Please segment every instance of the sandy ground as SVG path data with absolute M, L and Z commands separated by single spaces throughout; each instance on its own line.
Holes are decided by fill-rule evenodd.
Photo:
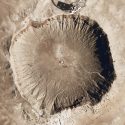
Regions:
M 93 107 L 88 106 L 88 105 L 71 110 L 67 110 L 55 115 L 50 118 L 44 123 L 42 118 L 38 118 L 27 103 L 21 98 L 15 87 L 12 76 L 12 71 L 9 62 L 9 52 L 8 52 L 12 35 L 20 29 L 25 25 L 25 21 L 24 21 L 26 17 L 30 18 L 34 20 L 40 20 L 51 16 L 63 13 L 63 12 L 55 8 L 49 0 L 43 1 L 45 0 L 40 0 L 36 1 L 32 0 L 27 1 L 23 0 L 3 0 L 5 1 L 0 0 L 0 125 L 29 125 L 35 124 L 40 125 L 44 124 L 51 125 L 125 125 L 125 118 L 124 120 L 125 112 L 125 100 L 124 95 L 125 87 L 124 83 L 125 79 L 125 41 L 124 43 L 125 37 L 125 13 L 124 15 L 125 9 L 125 0 L 92 0 L 94 1 L 88 0 L 86 6 L 80 13 L 89 17 L 97 21 L 107 34 L 109 39 L 112 54 L 117 77 L 113 84 L 109 93 L 104 96 L 101 102 L 97 105 Z

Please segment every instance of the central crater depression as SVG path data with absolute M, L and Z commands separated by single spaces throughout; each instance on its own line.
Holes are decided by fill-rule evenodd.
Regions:
M 108 92 L 115 77 L 115 73 L 113 65 L 113 62 L 109 46 L 109 42 L 107 36 L 97 22 L 88 18 L 88 17 L 72 15 L 60 15 L 55 17 L 47 19 L 43 22 L 36 22 L 32 21 L 26 28 L 22 30 L 13 38 L 12 43 L 10 49 L 10 61 L 13 72 L 14 80 L 17 87 L 22 97 L 26 99 L 37 112 L 42 111 L 46 113 L 52 114 L 62 110 L 69 107 L 71 108 L 88 103 L 94 105 L 101 101 L 103 95 Z

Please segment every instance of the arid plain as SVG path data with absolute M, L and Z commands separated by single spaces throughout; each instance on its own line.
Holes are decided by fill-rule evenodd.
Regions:
M 83 106 L 72 109 L 65 110 L 58 114 L 53 115 L 49 118 L 42 118 L 38 116 L 33 112 L 31 108 L 20 95 L 14 83 L 13 76 L 13 72 L 11 66 L 9 62 L 10 56 L 9 50 L 11 42 L 12 36 L 21 29 L 25 26 L 30 19 L 37 20 L 43 20 L 51 16 L 59 15 L 64 13 L 63 11 L 59 10 L 52 5 L 51 0 L 31 0 L 27 1 L 23 0 L 3 0 L 5 1 L 0 0 L 0 125 L 60 125 L 125 125 L 125 100 L 124 96 L 125 88 L 124 82 L 125 82 L 125 26 L 125 0 L 96 0 L 90 1 L 92 0 L 87 0 L 86 5 L 80 12 L 81 15 L 87 16 L 94 20 L 96 20 L 105 32 L 107 34 L 114 64 L 116 75 L 116 79 L 115 79 L 109 92 L 103 97 L 101 102 L 96 105 L 92 107 L 88 105 Z

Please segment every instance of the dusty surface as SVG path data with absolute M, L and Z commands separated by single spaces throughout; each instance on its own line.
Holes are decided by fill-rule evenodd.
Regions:
M 70 109 L 62 112 L 62 113 L 51 117 L 45 124 L 52 125 L 50 124 L 57 125 L 125 125 L 125 118 L 124 120 L 125 112 L 125 100 L 124 95 L 125 87 L 124 83 L 125 79 L 124 71 L 125 73 L 125 41 L 124 43 L 125 37 L 125 14 L 124 16 L 125 8 L 125 0 L 111 0 L 107 1 L 103 0 L 88 0 L 86 6 L 82 11 L 81 14 L 89 16 L 91 18 L 96 20 L 108 35 L 109 40 L 115 68 L 117 77 L 112 86 L 110 91 L 97 106 L 93 107 L 86 106 L 84 107 L 79 107 L 75 109 L 71 110 Z M 49 0 L 46 0 L 44 3 L 42 0 L 38 2 L 31 0 L 26 2 L 22 1 L 11 0 L 11 2 L 7 0 L 4 1 L 0 0 L 0 12 L 1 10 L 0 17 L 0 94 L 0 125 L 26 125 L 36 123 L 40 124 L 44 124 L 43 119 L 36 116 L 34 112 L 31 112 L 30 106 L 24 103 L 24 101 L 19 95 L 17 90 L 15 94 L 15 88 L 12 76 L 12 71 L 8 62 L 9 58 L 9 54 L 8 51 L 11 37 L 15 31 L 19 30 L 25 24 L 23 21 L 25 17 L 29 16 L 34 19 L 40 19 L 41 16 L 45 18 L 56 14 L 63 13 L 58 10 L 53 6 Z M 28 121 L 24 119 L 29 119 Z

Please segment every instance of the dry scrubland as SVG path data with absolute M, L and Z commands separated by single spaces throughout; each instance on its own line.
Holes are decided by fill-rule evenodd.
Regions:
M 111 51 L 114 63 L 116 74 L 117 75 L 116 79 L 113 83 L 111 88 L 109 92 L 105 95 L 100 103 L 93 107 L 87 106 L 81 107 L 71 110 L 64 110 L 61 114 L 57 114 L 48 119 L 45 124 L 43 121 L 45 121 L 44 119 L 40 118 L 34 113 L 29 105 L 20 96 L 14 84 L 12 76 L 12 71 L 9 62 L 9 48 L 11 39 L 13 34 L 25 26 L 26 21 L 28 20 L 27 17 L 31 18 L 35 20 L 40 20 L 40 18 L 44 19 L 50 16 L 59 14 L 64 12 L 57 9 L 51 4 L 50 0 L 35 0 L 37 1 L 31 0 L 27 1 L 23 0 L 17 0 L 19 1 L 14 0 L 8 1 L 10 0 L 0 0 L 0 125 L 30 125 L 34 124 L 63 125 L 125 125 L 125 118 L 124 120 L 125 112 L 125 97 L 124 99 L 125 84 L 124 86 L 125 78 L 125 34 L 125 1 L 123 0 L 92 0 L 94 1 L 88 0 L 86 6 L 81 12 L 82 15 L 88 16 L 92 19 L 96 20 L 106 33 L 107 33 L 110 44 Z

